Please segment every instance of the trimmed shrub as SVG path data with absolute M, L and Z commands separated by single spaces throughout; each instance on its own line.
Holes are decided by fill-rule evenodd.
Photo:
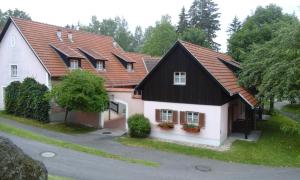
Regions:
M 15 114 L 16 110 L 16 106 L 18 98 L 19 100 L 19 95 L 21 83 L 19 81 L 15 81 L 11 83 L 10 84 L 10 85 L 5 88 L 5 95 L 4 99 L 5 103 L 5 109 L 6 113 L 11 114 Z
M 45 96 L 48 92 L 48 88 L 46 86 L 39 83 L 32 78 L 25 78 L 23 82 L 18 84 L 16 82 L 12 82 L 6 89 L 5 97 L 6 101 L 5 107 L 7 113 L 34 119 L 45 122 L 49 122 L 50 99 Z
M 128 118 L 129 135 L 132 137 L 141 138 L 143 138 L 148 137 L 151 131 L 151 126 L 148 118 L 144 117 L 144 115 L 140 114 L 136 114 Z

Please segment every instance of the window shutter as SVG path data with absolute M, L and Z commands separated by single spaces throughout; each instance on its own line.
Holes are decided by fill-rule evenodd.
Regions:
M 180 124 L 182 125 L 186 124 L 186 112 L 182 111 L 180 111 Z
M 156 118 L 155 117 L 156 122 L 161 122 L 161 110 L 160 109 L 156 109 L 155 112 L 155 116 Z
M 199 126 L 200 128 L 205 127 L 205 114 L 203 113 L 199 113 Z
M 177 116 L 178 112 L 176 111 L 172 111 L 173 119 L 173 124 L 178 124 L 178 120 Z

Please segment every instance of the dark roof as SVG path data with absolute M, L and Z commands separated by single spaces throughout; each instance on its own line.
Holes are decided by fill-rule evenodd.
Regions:
M 157 65 L 160 59 L 158 58 L 144 58 L 144 62 L 147 70 L 149 72 Z

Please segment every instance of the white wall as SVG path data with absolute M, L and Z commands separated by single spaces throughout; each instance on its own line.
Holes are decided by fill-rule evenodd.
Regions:
M 220 136 L 226 134 L 227 134 L 227 112 L 228 104 L 221 106 L 200 105 L 192 104 L 173 103 L 163 102 L 148 101 L 144 101 L 144 115 L 151 121 L 152 129 L 151 136 L 157 138 L 163 139 L 180 142 L 196 144 L 201 144 L 215 146 L 219 146 L 224 139 Z M 158 127 L 158 123 L 155 120 L 155 109 L 167 109 L 179 111 L 191 111 L 205 113 L 205 127 L 200 130 L 200 133 L 188 133 L 182 130 L 182 126 L 179 122 L 172 130 L 163 130 Z M 178 113 L 178 123 L 180 116 Z
M 227 103 L 221 106 L 221 117 L 220 121 L 221 127 L 221 131 L 220 136 L 221 134 L 220 140 L 221 138 L 221 143 L 227 138 L 228 130 L 228 111 L 229 103 Z
M 49 75 L 32 51 L 15 26 L 11 23 L 5 35 L 0 43 L 0 110 L 4 109 L 4 95 L 3 88 L 10 84 L 10 82 L 15 81 L 21 81 L 27 77 L 34 77 L 37 81 L 50 87 Z M 18 77 L 11 77 L 11 72 L 10 72 L 12 64 L 18 66 Z

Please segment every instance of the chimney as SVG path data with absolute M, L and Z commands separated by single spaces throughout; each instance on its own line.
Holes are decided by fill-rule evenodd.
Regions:
M 62 36 L 62 32 L 59 28 L 56 33 L 57 38 L 61 41 L 63 41 Z
M 71 31 L 69 32 L 68 33 L 68 39 L 71 44 L 73 41 L 73 36 Z

